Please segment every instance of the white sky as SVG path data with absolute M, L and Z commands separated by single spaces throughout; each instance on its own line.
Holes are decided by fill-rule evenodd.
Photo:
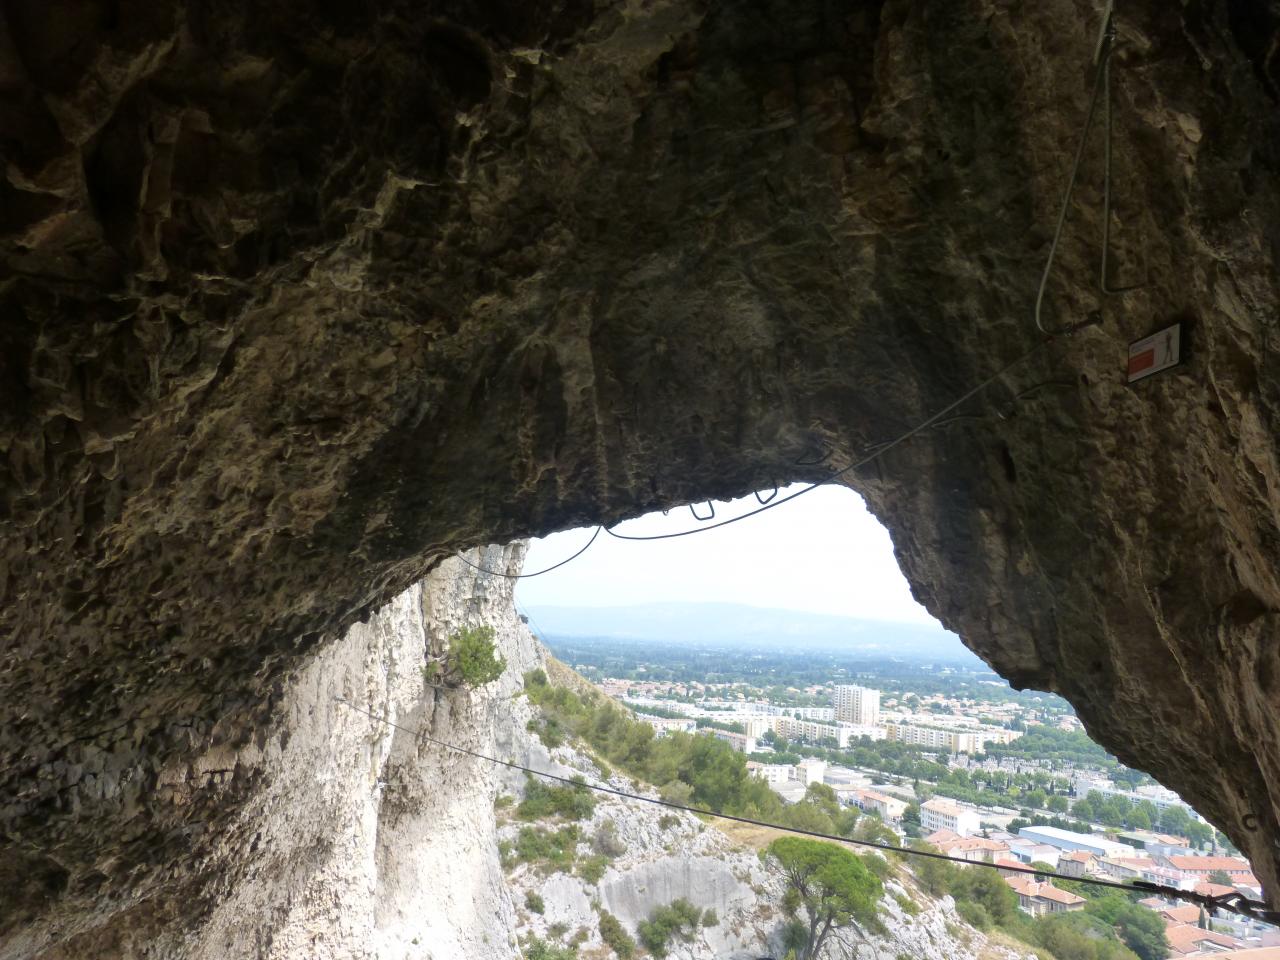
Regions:
M 620 541 L 602 532 L 587 553 L 557 571 L 518 582 L 516 596 L 521 605 L 608 606 L 677 601 L 731 602 L 891 621 L 936 623 L 914 599 L 894 557 L 888 532 L 866 509 L 861 497 L 847 487 L 826 486 L 744 521 L 698 535 L 653 542 Z M 570 556 L 591 538 L 591 528 L 558 533 L 533 542 L 524 569 L 532 573 Z M 700 523 L 682 506 L 664 516 L 657 512 L 620 525 L 618 532 L 647 534 L 687 529 Z M 760 506 L 753 496 L 716 505 L 716 521 Z M 798 486 L 779 491 L 781 498 Z

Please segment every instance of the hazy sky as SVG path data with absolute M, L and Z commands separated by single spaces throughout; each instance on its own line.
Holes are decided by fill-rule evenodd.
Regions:
M 693 536 L 654 542 L 619 541 L 602 533 L 583 556 L 554 572 L 518 582 L 516 598 L 523 605 L 609 606 L 666 601 L 720 601 L 915 623 L 935 623 L 914 599 L 895 561 L 888 533 L 866 509 L 861 498 L 849 488 L 829 485 L 737 524 Z M 533 542 L 524 570 L 538 571 L 575 553 L 591 536 L 591 528 L 560 533 Z M 619 532 L 646 534 L 684 529 L 699 525 L 686 507 L 635 519 L 619 527 Z M 759 506 L 753 496 L 716 506 L 716 521 Z

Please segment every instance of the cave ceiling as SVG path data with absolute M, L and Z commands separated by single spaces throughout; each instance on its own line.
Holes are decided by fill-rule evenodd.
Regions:
M 310 654 L 456 550 L 800 480 L 822 480 L 1031 351 L 951 416 L 844 478 L 887 525 L 917 598 L 1012 682 L 1065 695 L 1100 743 L 1187 797 L 1251 857 L 1274 898 L 1280 876 L 1280 497 L 1277 260 L 1280 243 L 1277 3 L 1125 1 L 1115 16 L 1112 265 L 1116 283 L 1146 280 L 1138 291 L 1102 298 L 1097 287 L 1102 209 L 1101 138 L 1089 141 L 1045 302 L 1051 329 L 1101 315 L 1087 330 L 1044 341 L 1030 313 L 1088 100 L 1100 9 L 1076 0 L 702 3 L 690 0 L 445 3 L 11 3 L 0 22 L 0 781 L 0 941 L 21 927 L 137 908 L 160 885 L 189 880 L 197 904 L 205 845 L 253 784 L 231 775 L 180 806 L 163 800 L 164 779 L 194 756 L 267 736 L 282 683 Z M 1188 343 L 1181 366 L 1131 385 L 1125 378 L 1128 343 L 1177 321 Z

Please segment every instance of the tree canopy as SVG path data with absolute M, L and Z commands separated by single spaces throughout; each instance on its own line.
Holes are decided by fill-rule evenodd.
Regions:
M 1103 920 L 1113 928 L 1123 943 L 1143 960 L 1164 960 L 1171 952 L 1166 936 L 1164 923 L 1158 914 L 1136 903 L 1126 895 L 1119 893 L 1098 894 L 1094 892 L 1086 908 L 1086 912 Z
M 808 960 L 818 957 L 834 929 L 852 924 L 864 926 L 875 922 L 877 905 L 882 892 L 881 882 L 860 856 L 832 843 L 809 840 L 798 837 L 783 837 L 771 842 L 766 853 L 776 861 L 786 876 L 788 885 L 788 903 L 798 911 L 802 907 L 807 917 L 807 939 L 798 952 L 799 960 Z

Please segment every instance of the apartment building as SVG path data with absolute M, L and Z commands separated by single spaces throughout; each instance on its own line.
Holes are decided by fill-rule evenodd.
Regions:
M 795 765 L 795 779 L 806 785 L 823 782 L 827 767 L 827 762 L 816 758 L 807 758 Z
M 748 772 L 757 776 L 768 784 L 773 785 L 784 783 L 793 778 L 793 765 L 785 764 L 766 764 L 748 760 L 747 767 Z
M 757 741 L 755 737 L 746 734 L 712 728 L 705 730 L 713 736 L 730 744 L 736 751 L 744 753 L 755 753 L 758 749 Z
M 887 740 L 938 749 L 943 749 L 953 753 L 976 753 L 981 752 L 982 745 L 973 731 L 961 731 L 911 724 L 889 722 L 884 725 Z
M 828 739 L 834 740 L 838 747 L 843 748 L 863 734 L 854 725 L 839 723 L 826 723 L 783 716 L 773 718 L 773 729 L 779 735 L 791 740 L 796 740 L 811 743 L 819 743 Z
M 696 729 L 696 720 L 689 718 L 664 718 L 646 715 L 638 715 L 640 719 L 649 724 L 654 730 L 657 737 L 662 737 L 674 732 L 693 733 Z
M 834 688 L 833 702 L 834 708 L 834 719 L 861 726 L 875 726 L 879 721 L 881 691 L 856 685 L 839 685 Z
M 950 728 L 938 726 L 896 721 L 884 724 L 887 740 L 945 750 L 954 754 L 983 752 L 988 743 L 1008 743 L 1022 735 L 1017 731 L 988 727 Z
M 1091 776 L 1076 777 L 1072 789 L 1077 798 L 1087 797 L 1089 793 L 1096 792 L 1105 798 L 1120 798 L 1134 805 L 1145 801 L 1151 803 L 1161 812 L 1170 807 L 1182 807 L 1194 820 L 1203 821 L 1202 817 L 1188 805 L 1173 791 L 1158 785 L 1147 785 L 1131 791 L 1117 788 L 1111 781 Z
M 1211 873 L 1219 871 L 1227 874 L 1235 886 L 1256 886 L 1258 881 L 1248 861 L 1241 858 L 1223 856 L 1157 855 L 1155 860 L 1159 865 L 1178 872 L 1182 876 L 1190 880 L 1207 881 Z
M 960 836 L 968 836 L 978 833 L 980 828 L 980 818 L 978 812 L 974 807 L 941 797 L 935 797 L 920 805 L 920 815 L 922 832 L 927 835 L 940 831 L 949 831 Z

